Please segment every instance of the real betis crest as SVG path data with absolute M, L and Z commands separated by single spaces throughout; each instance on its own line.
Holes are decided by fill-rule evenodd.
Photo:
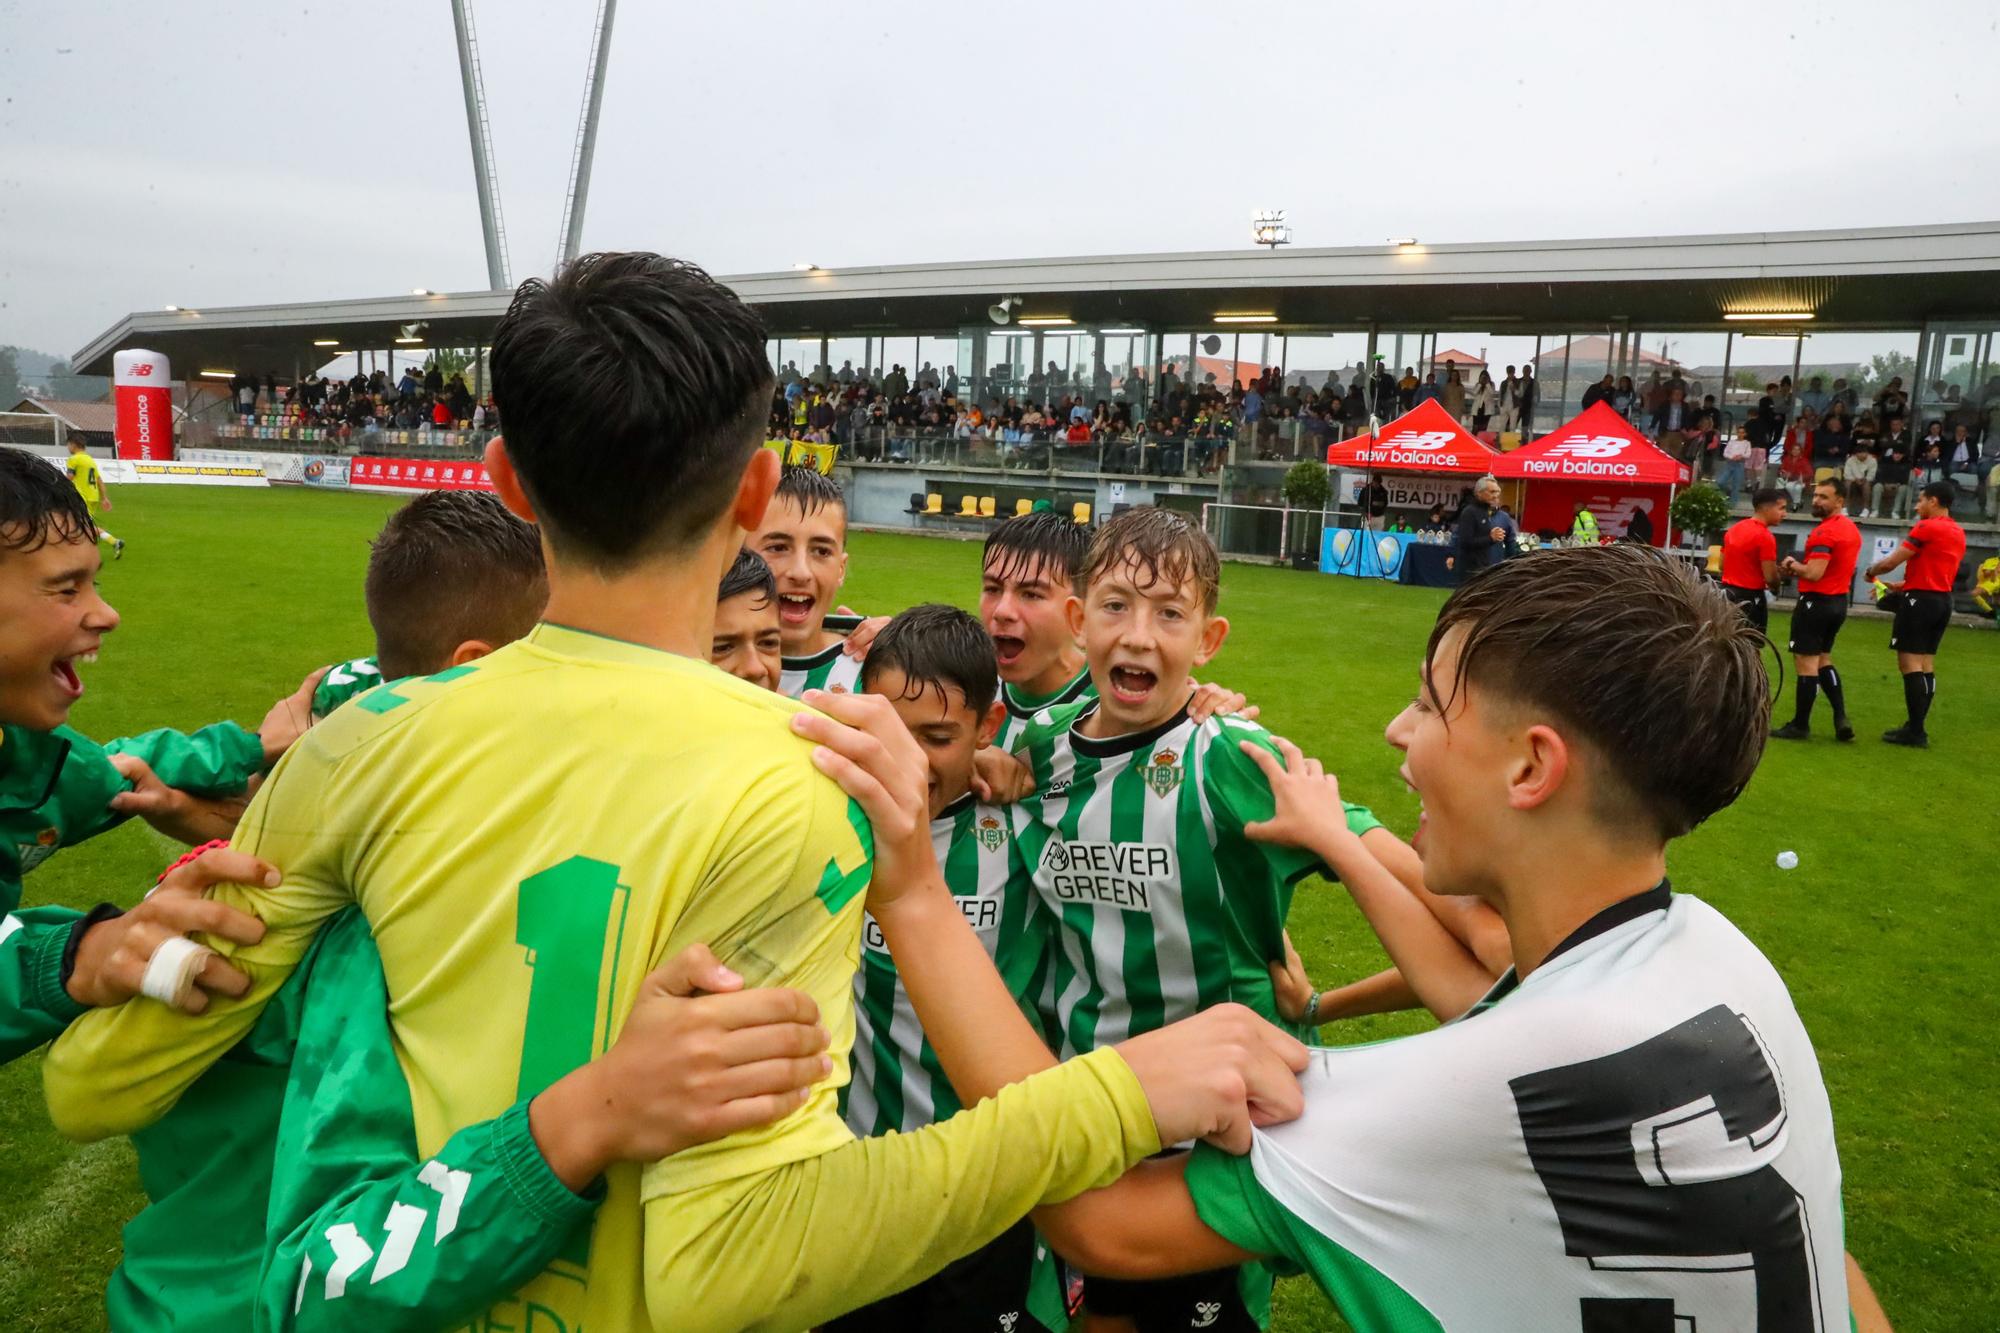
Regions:
M 1159 796 L 1166 797 L 1180 785 L 1184 773 L 1179 764 L 1180 757 L 1175 750 L 1163 749 L 1154 753 L 1150 764 L 1139 766 L 1139 773 L 1143 781 Z
M 1004 845 L 1006 838 L 1005 828 L 997 818 L 988 814 L 978 820 L 973 831 L 976 842 L 988 852 L 997 851 Z
M 24 874 L 34 869 L 55 853 L 61 837 L 56 828 L 50 827 L 41 831 L 32 843 L 17 843 L 17 854 L 20 864 L 20 873 Z

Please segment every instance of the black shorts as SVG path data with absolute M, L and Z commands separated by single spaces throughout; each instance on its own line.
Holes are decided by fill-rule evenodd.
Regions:
M 1240 1268 L 1226 1268 L 1175 1278 L 1136 1282 L 1093 1277 L 1085 1279 L 1084 1306 L 1091 1314 L 1129 1317 L 1141 1333 L 1165 1333 L 1169 1330 L 1203 1329 L 1223 1333 L 1258 1333 L 1259 1322 L 1243 1305 Z
M 1723 585 L 1722 589 L 1726 597 L 1741 610 L 1748 621 L 1761 632 L 1768 632 L 1768 604 L 1762 587 L 1754 589 Z
M 1040 1333 L 1043 1326 L 1026 1312 L 1037 1241 L 1032 1222 L 1024 1219 L 982 1248 L 959 1259 L 915 1286 L 822 1324 L 822 1333 L 893 1333 L 930 1329 L 1013 1330 L 1017 1333 Z
M 1899 594 L 1889 648 L 1900 653 L 1931 655 L 1936 653 L 1950 621 L 1952 610 L 1951 594 L 1941 591 L 1914 591 Z
M 1818 656 L 1830 654 L 1848 612 L 1849 599 L 1842 594 L 1802 593 L 1793 612 L 1789 651 L 1797 656 Z

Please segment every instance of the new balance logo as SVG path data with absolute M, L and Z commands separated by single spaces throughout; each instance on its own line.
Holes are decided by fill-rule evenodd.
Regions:
M 1429 431 L 1425 432 L 1403 431 L 1394 435 L 1381 438 L 1377 447 L 1385 449 L 1400 449 L 1420 451 L 1430 451 L 1446 448 L 1454 442 L 1455 436 L 1448 431 Z
M 1548 450 L 1548 456 L 1564 456 L 1582 458 L 1608 458 L 1617 456 L 1627 447 L 1628 441 L 1616 436 L 1593 436 L 1578 434 L 1567 438 Z

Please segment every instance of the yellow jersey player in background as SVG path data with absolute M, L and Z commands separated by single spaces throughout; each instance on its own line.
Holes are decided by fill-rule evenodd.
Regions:
M 67 439 L 68 455 L 65 464 L 70 480 L 95 520 L 101 512 L 110 512 L 112 504 L 97 461 L 87 451 L 85 437 L 79 432 L 72 432 Z M 121 557 L 126 543 L 98 525 L 97 540 L 112 542 L 114 560 Z
M 990 1239 L 1033 1207 L 1105 1183 L 1167 1142 L 1208 1135 L 1246 1148 L 1253 1102 L 1265 1118 L 1295 1112 L 1304 1048 L 1242 1012 L 1219 1011 L 1051 1070 L 919 1134 L 855 1142 L 835 1107 L 853 1034 L 852 989 L 873 840 L 867 823 L 790 728 L 799 706 L 708 664 L 718 584 L 777 486 L 777 458 L 757 445 L 772 384 L 761 319 L 699 269 L 652 254 L 591 255 L 519 290 L 493 341 L 494 385 L 509 431 L 486 455 L 499 494 L 517 514 L 540 522 L 551 590 L 544 624 L 486 658 L 371 691 L 306 734 L 245 813 L 235 845 L 284 869 L 278 889 L 217 897 L 253 907 L 268 929 L 257 946 L 218 945 L 252 980 L 248 996 L 187 1022 L 159 1005 L 132 1005 L 78 1025 L 44 1064 L 46 1095 L 58 1127 L 78 1138 L 130 1131 L 153 1120 L 250 1027 L 325 919 L 352 902 L 367 916 L 382 958 L 398 1055 L 411 1089 L 419 1153 L 526 1097 L 536 1141 L 566 1129 L 561 1100 L 537 1094 L 614 1042 L 648 971 L 698 941 L 749 984 L 793 987 L 815 999 L 831 1036 L 832 1074 L 791 1116 L 643 1167 L 597 1155 L 605 1198 L 588 1235 L 528 1284 L 495 1297 L 473 1326 L 575 1331 L 799 1329 L 909 1285 Z M 453 1228 L 392 1215 L 359 1239 L 392 1268 L 422 1245 L 436 1264 L 462 1249 Z M 607 1099 L 645 1094 L 615 1085 L 597 1089 Z

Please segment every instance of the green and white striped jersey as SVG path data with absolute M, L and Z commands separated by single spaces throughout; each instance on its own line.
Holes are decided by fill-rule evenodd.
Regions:
M 1037 715 L 1045 711 L 1096 697 L 1096 689 L 1086 665 L 1069 681 L 1052 693 L 1041 695 L 1028 694 L 1003 681 L 1000 688 L 1000 697 L 1006 708 L 1006 716 L 993 743 L 1005 752 L 1018 747 L 1029 725 Z
M 838 642 L 814 654 L 802 657 L 783 656 L 779 693 L 797 700 L 807 689 L 821 689 L 836 693 L 858 692 L 862 660 L 844 654 L 844 643 Z
M 852 1052 L 852 1080 L 843 1092 L 842 1109 L 850 1128 L 861 1137 L 912 1130 L 953 1115 L 962 1107 L 922 1030 L 883 937 L 873 918 L 865 916 L 861 962 L 855 978 L 856 1034 Z M 1019 859 L 1005 810 L 978 802 L 970 794 L 943 811 L 931 824 L 934 848 L 950 891 L 1017 1000 L 1032 995 L 1048 958 L 1048 922 Z
M 1242 827 L 1272 817 L 1274 801 L 1263 773 L 1237 746 L 1244 739 L 1276 751 L 1264 727 L 1229 715 L 1194 724 L 1182 712 L 1150 731 L 1108 739 L 1088 738 L 1077 728 L 1097 705 L 1091 700 L 1045 713 L 1028 728 L 1027 750 L 1038 794 L 1014 808 L 1015 834 L 1040 898 L 1054 918 L 1053 1008 L 1065 1057 L 1150 1031 L 1222 1002 L 1237 1001 L 1280 1023 L 1267 966 L 1284 956 L 1282 934 L 1295 882 L 1324 867 L 1309 851 L 1250 841 Z M 1368 809 L 1349 804 L 1348 823 L 1358 833 L 1379 825 Z
M 384 678 L 374 657 L 368 656 L 333 665 L 315 688 L 311 706 L 312 717 L 316 720 L 322 719 L 353 697 L 383 683 Z

